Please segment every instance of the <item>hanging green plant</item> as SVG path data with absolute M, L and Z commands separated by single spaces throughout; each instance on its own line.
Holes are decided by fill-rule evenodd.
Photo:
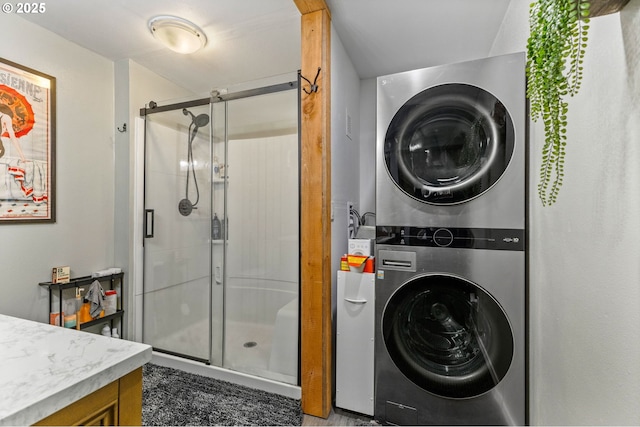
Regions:
M 527 96 L 530 101 L 530 113 L 534 122 L 542 117 L 545 133 L 545 141 L 542 152 L 542 162 L 538 187 L 538 194 L 544 206 L 555 203 L 564 177 L 564 167 L 567 139 L 566 131 L 568 104 L 565 97 L 575 95 L 580 87 L 583 70 L 583 62 L 588 36 L 590 5 L 590 0 L 537 0 L 530 5 L 530 34 L 527 44 L 527 61 L 526 66 L 527 84 Z

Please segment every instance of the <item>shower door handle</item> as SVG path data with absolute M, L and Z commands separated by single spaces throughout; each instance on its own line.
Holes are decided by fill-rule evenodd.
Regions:
M 154 236 L 154 209 L 145 209 L 144 235 L 145 238 L 153 238 Z

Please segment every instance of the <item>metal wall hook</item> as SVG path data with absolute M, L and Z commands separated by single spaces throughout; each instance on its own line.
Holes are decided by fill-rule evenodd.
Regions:
M 119 127 L 117 127 L 117 130 L 122 133 L 126 132 L 127 130 L 127 126 L 125 122 L 122 127 L 122 129 Z
M 317 84 L 316 83 L 321 71 L 321 67 L 318 67 L 317 73 L 314 79 L 313 84 L 309 79 L 305 78 L 301 73 L 300 76 L 301 78 L 308 82 L 310 86 L 310 91 L 306 90 L 308 89 L 302 88 L 305 93 L 310 94 L 314 92 L 317 92 L 319 88 Z

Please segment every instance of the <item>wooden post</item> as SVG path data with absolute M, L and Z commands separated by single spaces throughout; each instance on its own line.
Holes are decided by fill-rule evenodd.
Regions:
M 590 5 L 590 14 L 589 18 L 594 18 L 596 17 L 618 12 L 622 10 L 630 0 L 591 0 Z
M 301 75 L 317 85 L 317 92 L 305 79 L 301 81 L 301 208 L 301 366 L 302 408 L 304 413 L 325 418 L 329 416 L 332 404 L 332 383 L 331 260 L 331 182 L 330 93 L 330 14 L 324 0 L 294 0 L 301 13 Z

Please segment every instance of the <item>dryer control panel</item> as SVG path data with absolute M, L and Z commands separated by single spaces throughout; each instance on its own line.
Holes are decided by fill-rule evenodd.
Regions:
M 525 231 L 517 229 L 457 228 L 433 227 L 391 226 L 376 226 L 376 243 L 387 245 L 412 246 L 443 247 L 500 250 L 525 251 Z

